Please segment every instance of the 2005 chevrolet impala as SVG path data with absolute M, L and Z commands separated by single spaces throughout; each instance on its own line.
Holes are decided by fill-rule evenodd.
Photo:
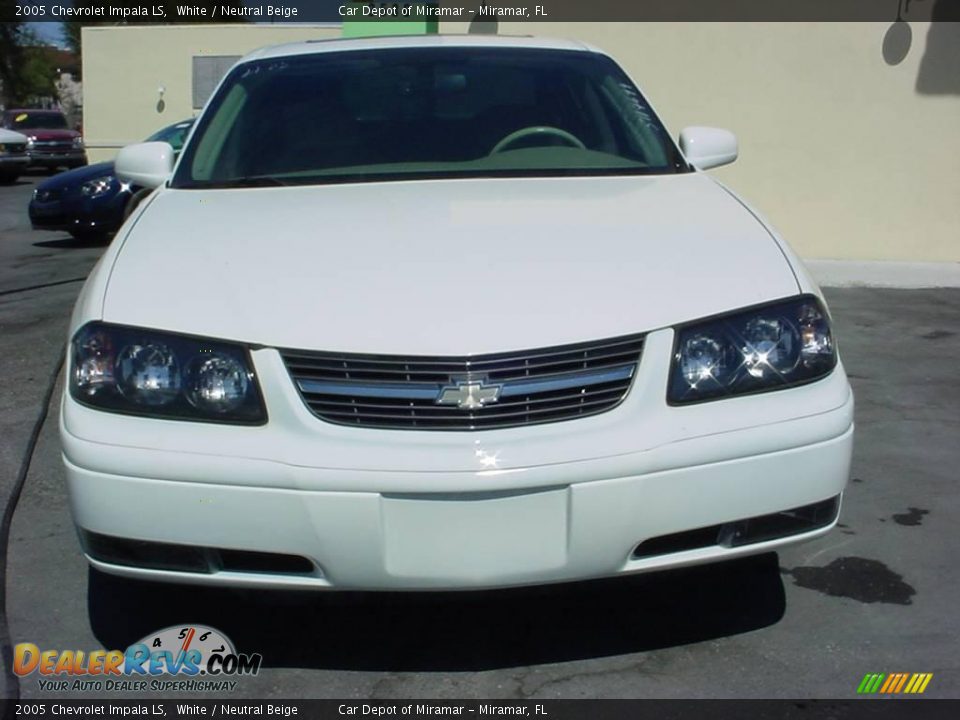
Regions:
M 116 160 L 121 178 L 157 189 L 130 217 L 82 290 L 73 318 L 60 431 L 73 512 L 89 562 L 109 573 L 171 581 L 334 589 L 452 589 L 550 583 L 721 560 L 822 536 L 836 523 L 851 456 L 853 401 L 821 294 L 791 250 L 744 202 L 701 170 L 734 160 L 737 140 L 727 131 L 688 127 L 675 145 L 638 89 L 612 59 L 598 50 L 570 41 L 436 36 L 312 42 L 257 51 L 231 69 L 203 111 L 177 162 L 164 142 L 129 146 Z

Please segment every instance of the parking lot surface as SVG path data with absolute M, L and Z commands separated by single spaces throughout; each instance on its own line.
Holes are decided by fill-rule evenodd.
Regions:
M 932 672 L 926 696 L 960 698 L 959 623 L 955 608 L 960 589 L 955 563 L 960 554 L 960 505 L 957 491 L 960 439 L 960 289 L 927 290 L 827 289 L 842 355 L 857 398 L 855 456 L 839 527 L 826 538 L 776 554 L 704 568 L 553 587 L 455 594 L 289 593 L 218 590 L 125 581 L 89 571 L 78 546 L 66 499 L 57 435 L 59 383 L 32 452 L 21 493 L 17 486 L 66 337 L 68 318 L 81 282 L 104 249 L 56 233 L 31 232 L 25 208 L 37 176 L 0 189 L 0 459 L 0 495 L 10 519 L 5 571 L 5 621 L 10 643 L 32 642 L 42 649 L 122 649 L 150 633 L 175 624 L 199 623 L 223 630 L 242 653 L 262 653 L 264 668 L 256 677 L 239 677 L 234 691 L 224 694 L 185 692 L 174 697 L 419 698 L 853 697 L 866 672 Z M 43 691 L 36 673 L 18 680 L 5 667 L 3 693 L 7 697 L 146 697 L 150 692 Z M 161 277 L 152 292 L 163 292 Z

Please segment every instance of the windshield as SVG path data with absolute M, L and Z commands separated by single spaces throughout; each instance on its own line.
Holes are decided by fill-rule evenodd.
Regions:
M 530 49 L 436 47 L 339 52 L 256 61 L 236 67 L 213 98 L 179 164 L 172 186 L 184 188 L 343 182 L 440 177 L 588 175 L 673 173 L 688 169 L 658 119 L 632 83 L 612 60 L 595 53 Z
M 19 112 L 10 114 L 8 125 L 11 129 L 17 130 L 28 129 L 67 129 L 67 123 L 65 118 L 61 113 L 43 112 Z

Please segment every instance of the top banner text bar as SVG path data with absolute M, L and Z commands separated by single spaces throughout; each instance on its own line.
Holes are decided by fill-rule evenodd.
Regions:
M 0 0 L 0 21 L 13 22 L 194 23 L 200 22 L 309 23 L 338 23 L 351 20 L 403 21 L 433 19 L 443 22 L 643 22 L 666 21 L 928 21 L 960 21 L 960 0 L 537 0 L 533 2 L 514 0 L 453 2 L 448 0 L 425 1 L 345 0 L 228 0 L 224 2 L 155 0 L 151 2 L 132 0 Z

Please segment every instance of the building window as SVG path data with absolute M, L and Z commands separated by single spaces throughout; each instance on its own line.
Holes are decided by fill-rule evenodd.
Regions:
M 193 56 L 192 61 L 192 106 L 196 111 L 202 108 L 224 75 L 242 56 Z

